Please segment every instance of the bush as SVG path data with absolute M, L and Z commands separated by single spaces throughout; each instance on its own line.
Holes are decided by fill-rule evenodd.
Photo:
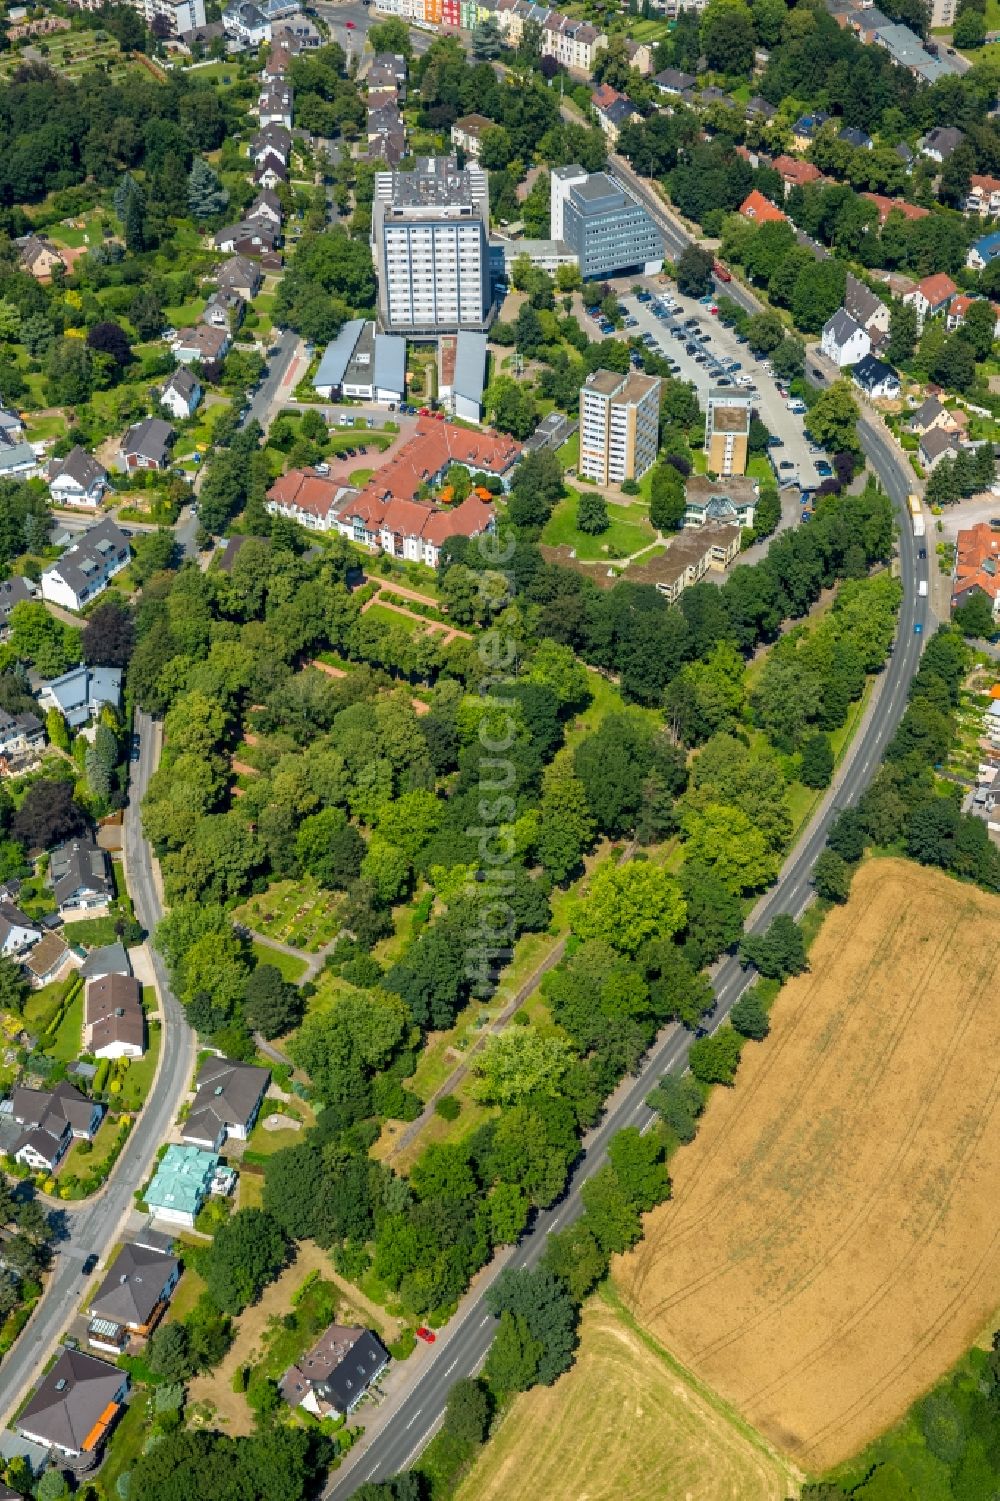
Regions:
M 461 1110 L 461 1103 L 455 1095 L 450 1094 L 442 1097 L 435 1104 L 435 1113 L 447 1121 L 453 1121 L 458 1118 Z

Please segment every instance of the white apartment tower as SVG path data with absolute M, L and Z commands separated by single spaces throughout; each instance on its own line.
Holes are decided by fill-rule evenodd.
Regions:
M 461 329 L 480 330 L 487 328 L 491 310 L 489 251 L 489 207 L 487 174 L 473 161 L 460 170 L 454 157 L 419 158 L 414 170 L 376 173 L 372 223 L 372 249 L 378 277 L 380 321 L 384 329 L 417 338 Z
M 587 377 L 580 394 L 580 474 L 599 485 L 619 484 L 624 480 L 639 480 L 654 464 L 658 449 L 660 378 L 635 372 L 625 375 L 598 369 Z

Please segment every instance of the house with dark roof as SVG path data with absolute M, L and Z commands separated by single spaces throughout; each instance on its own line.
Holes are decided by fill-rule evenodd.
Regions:
M 918 459 L 928 473 L 946 455 L 953 457 L 959 448 L 959 439 L 956 433 L 946 431 L 938 425 L 927 430 L 920 438 L 918 450 Z
M 261 269 L 253 260 L 240 253 L 223 264 L 215 274 L 217 288 L 236 291 L 247 301 L 252 300 L 259 290 L 262 279 Z
M 177 420 L 184 420 L 193 415 L 202 397 L 202 388 L 197 378 L 190 369 L 182 366 L 173 372 L 160 390 L 158 403 Z
M 359 1327 L 332 1325 L 310 1351 L 286 1371 L 279 1384 L 279 1390 L 284 1400 L 292 1407 L 300 1407 L 320 1418 L 345 1416 L 353 1411 L 365 1393 L 388 1365 L 389 1355 L 379 1339 L 369 1331 Z
M 45 934 L 29 951 L 21 963 L 31 985 L 35 988 L 43 986 L 60 977 L 63 971 L 72 964 L 73 955 L 68 945 L 54 932 Z
M 76 913 L 106 906 L 114 897 L 114 886 L 108 855 L 89 834 L 66 842 L 52 851 L 48 871 L 48 880 L 61 912 Z
M 146 1042 L 145 1015 L 142 1004 L 142 987 L 133 976 L 111 973 L 87 981 L 85 993 L 83 1031 L 84 1050 L 98 1058 L 141 1058 L 145 1052 Z
M 696 81 L 695 76 L 669 66 L 652 78 L 652 83 L 660 93 L 666 95 L 679 96 L 685 93 L 693 87 Z
M 867 331 L 841 306 L 827 321 L 823 328 L 821 336 L 821 347 L 823 354 L 842 368 L 853 365 L 871 352 L 871 339 Z
M 890 309 L 880 298 L 855 276 L 848 272 L 846 280 L 844 300 L 844 308 L 856 322 L 871 335 L 876 331 L 887 334 L 889 330 L 890 316 Z
M 880 399 L 895 400 L 899 396 L 901 387 L 898 375 L 891 365 L 869 353 L 855 365 L 852 371 L 852 377 L 858 386 L 868 398 L 873 400 Z
M 270 1082 L 270 1073 L 268 1069 L 220 1057 L 213 1057 L 206 1060 L 199 1071 L 196 1081 L 196 1095 L 182 1130 L 182 1140 L 191 1145 L 217 1152 L 228 1137 L 245 1141 L 253 1128 Z
M 959 128 L 952 126 L 935 126 L 924 135 L 918 143 L 921 153 L 939 164 L 943 164 L 965 139 L 964 132 Z
M 10 613 L 17 604 L 31 601 L 35 596 L 35 588 L 31 581 L 20 575 L 15 575 L 0 581 L 0 642 L 6 640 L 10 632 Z
M 41 574 L 41 591 L 43 599 L 76 612 L 106 589 L 111 579 L 128 565 L 131 555 L 130 544 L 121 529 L 109 518 L 105 518 L 79 536 L 57 561 L 49 565 Z
M 173 340 L 172 349 L 179 362 L 186 365 L 196 364 L 210 365 L 223 359 L 228 351 L 231 341 L 228 329 L 216 327 L 208 323 L 199 323 L 193 327 L 180 330 Z
M 0 709 L 0 758 L 7 766 L 0 766 L 0 772 L 21 770 L 26 760 L 36 757 L 45 745 L 44 727 L 37 716 L 30 712 L 12 714 Z
M 54 1172 L 74 1137 L 91 1141 L 99 1127 L 103 1114 L 103 1106 L 89 1099 L 67 1081 L 62 1081 L 51 1090 L 40 1090 L 19 1086 L 13 1089 L 11 1098 L 12 1116 L 15 1123 L 22 1127 L 22 1134 L 14 1141 L 12 1154 L 16 1160 L 36 1171 Z
M 129 427 L 121 440 L 117 462 L 118 468 L 124 472 L 129 472 L 139 469 L 161 470 L 167 468 L 171 459 L 171 450 L 177 434 L 170 424 L 159 418 L 148 417 Z
M 49 282 L 56 268 L 68 269 L 68 263 L 66 258 L 49 239 L 36 234 L 30 234 L 19 238 L 15 242 L 18 248 L 21 267 L 38 281 L 44 283 Z
M 46 1446 L 69 1459 L 78 1460 L 85 1456 L 97 1456 L 121 1412 L 130 1386 L 127 1373 L 87 1353 L 64 1347 L 56 1362 L 44 1376 L 31 1399 L 15 1420 L 16 1431 L 30 1440 Z
M 126 1241 L 118 1251 L 92 1301 L 89 1310 L 88 1344 L 120 1355 L 130 1337 L 147 1337 L 162 1317 L 180 1277 L 180 1262 L 174 1255 Z
M 264 187 L 274 190 L 280 184 L 287 181 L 289 176 L 287 164 L 273 151 L 269 151 L 255 167 L 252 178 L 255 187 Z M 242 254 L 248 254 L 247 246 L 241 241 L 235 248 Z
M 102 465 L 77 444 L 64 458 L 53 460 L 49 465 L 47 475 L 50 497 L 55 505 L 64 505 L 97 507 L 108 487 L 108 474 Z
M 838 133 L 838 139 L 855 149 L 864 150 L 873 150 L 874 143 L 873 138 L 860 128 L 851 126 L 845 126 Z
M 8 958 L 18 958 L 25 953 L 42 938 L 43 930 L 41 925 L 28 917 L 12 902 L 0 899 L 0 954 Z
M 213 243 L 215 249 L 228 253 L 238 253 L 248 255 L 259 255 L 275 249 L 280 238 L 280 227 L 266 218 L 247 219 L 224 227 L 214 236 Z
M 283 220 L 283 212 L 278 195 L 269 189 L 262 189 L 246 213 L 244 222 L 262 221 L 270 224 L 280 230 Z
M 769 121 L 777 114 L 777 108 L 761 96 L 757 95 L 750 98 L 745 109 L 745 116 L 748 122 L 756 120 Z
M 125 948 L 120 939 L 111 944 L 95 948 L 90 951 L 80 966 L 80 974 L 84 980 L 98 979 L 111 975 L 131 976 L 132 966 Z

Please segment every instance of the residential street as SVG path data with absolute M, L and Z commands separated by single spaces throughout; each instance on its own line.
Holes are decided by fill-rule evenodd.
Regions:
M 160 1064 L 146 1106 L 105 1188 L 90 1200 L 62 1207 L 65 1233 L 57 1243 L 55 1261 L 44 1294 L 27 1326 L 0 1367 L 0 1423 L 5 1423 L 39 1374 L 55 1343 L 68 1326 L 80 1298 L 93 1278 L 82 1277 L 82 1262 L 93 1252 L 103 1259 L 119 1237 L 119 1227 L 133 1207 L 133 1195 L 146 1178 L 157 1149 L 166 1136 L 188 1085 L 194 1062 L 194 1036 L 170 987 L 162 960 L 151 944 L 149 948 L 161 1001 L 163 1021 Z M 129 890 L 140 922 L 151 934 L 163 910 L 154 877 L 152 851 L 142 835 L 138 806 L 159 759 L 160 731 L 146 715 L 138 711 L 134 725 L 141 738 L 140 761 L 131 765 L 130 798 L 124 821 L 125 866 Z

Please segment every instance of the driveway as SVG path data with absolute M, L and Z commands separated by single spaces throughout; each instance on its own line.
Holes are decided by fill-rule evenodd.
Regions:
M 931 546 L 941 538 L 954 543 L 958 532 L 994 518 L 1000 519 L 1000 497 L 987 493 L 974 496 L 943 508 L 940 516 L 931 518 L 928 530 L 928 539 Z M 937 531 L 939 523 L 941 530 Z
M 742 364 L 742 372 L 753 379 L 757 393 L 754 404 L 759 416 L 771 433 L 780 438 L 783 444 L 778 456 L 793 462 L 802 488 L 813 489 L 821 482 L 815 467 L 816 455 L 810 453 L 801 418 L 791 413 L 778 393 L 775 380 L 767 374 L 746 345 L 737 343 L 735 331 L 720 323 L 709 308 L 671 288 L 669 294 L 680 306 L 680 313 L 666 319 L 657 318 L 653 312 L 654 303 L 642 303 L 628 291 L 618 294 L 624 310 L 636 319 L 636 327 L 624 330 L 624 334 L 634 336 L 649 332 L 656 340 L 659 351 L 680 366 L 680 377 L 695 384 L 701 406 L 705 408 L 708 391 L 717 384 L 718 371 L 713 372 L 686 352 L 684 345 L 692 340 L 675 337 L 671 331 L 693 316 L 699 321 L 688 334 L 709 333 L 709 340 L 700 342 L 705 352 L 722 360 L 733 358 Z M 658 297 L 664 289 L 656 278 L 644 278 L 645 285 Z M 585 324 L 596 331 L 596 325 L 585 317 Z

